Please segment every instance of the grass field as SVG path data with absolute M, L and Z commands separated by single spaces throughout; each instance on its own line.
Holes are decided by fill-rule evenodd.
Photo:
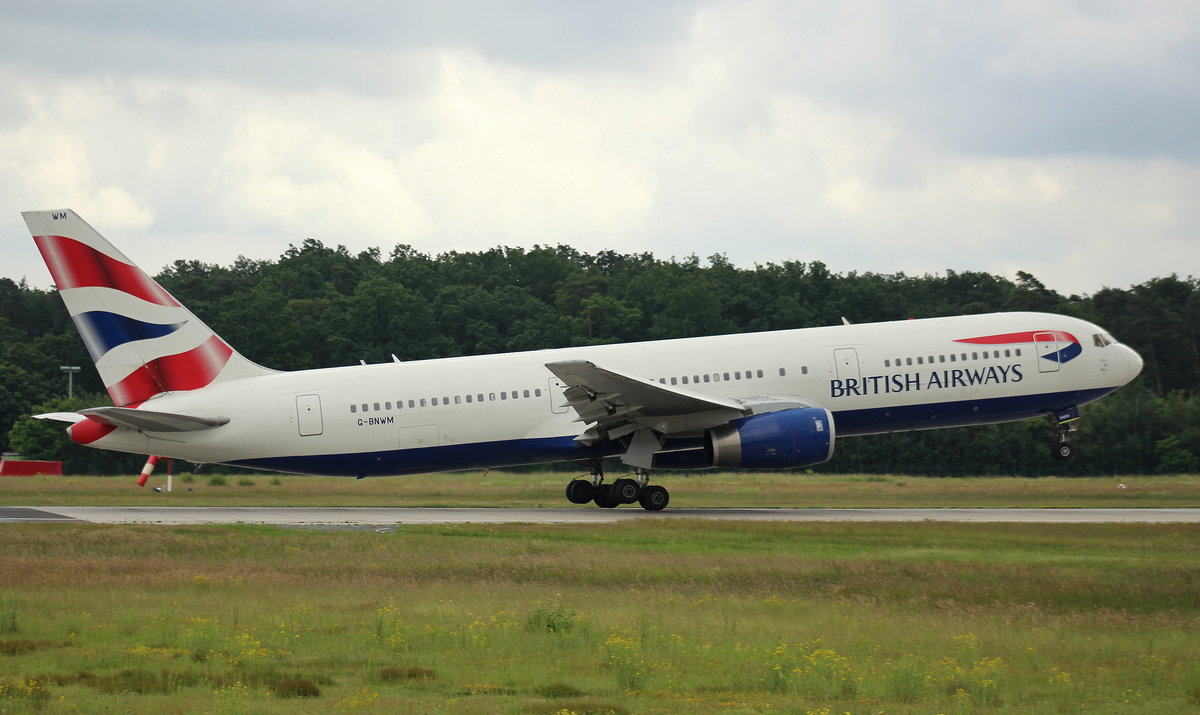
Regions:
M 148 527 L 71 524 L 0 524 L 0 712 L 109 712 L 716 713 L 1174 713 L 1200 710 L 1200 525 L 701 522 L 682 519 L 606 525 L 400 525 L 394 532 L 294 530 L 252 526 Z M 800 506 L 1195 506 L 1200 479 L 1129 478 L 1123 491 L 1111 480 L 943 480 L 716 475 L 664 481 L 683 505 Z M 0 504 L 133 504 L 161 500 L 227 504 L 560 504 L 563 475 L 479 475 L 354 481 L 260 476 L 244 487 L 235 476 L 217 488 L 197 476 L 192 493 L 154 494 L 125 479 L 17 479 L 0 482 Z
M 0 479 L 0 505 L 91 505 L 342 506 L 569 506 L 562 492 L 574 473 L 560 472 L 514 473 L 495 470 L 486 477 L 477 472 L 363 479 L 271 475 L 264 473 L 222 476 L 225 485 L 210 485 L 211 476 L 185 474 L 174 477 L 172 493 L 154 492 L 151 487 L 165 485 L 165 477 L 157 474 L 145 488 L 137 488 L 134 477 L 40 477 Z M 931 478 L 896 476 L 821 476 L 785 473 L 654 475 L 654 481 L 671 489 L 671 506 L 679 507 L 1200 507 L 1200 476 L 1065 478 Z

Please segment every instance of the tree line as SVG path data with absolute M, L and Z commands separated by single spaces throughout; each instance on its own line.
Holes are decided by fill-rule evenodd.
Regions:
M 721 255 L 666 260 L 647 253 L 583 252 L 564 246 L 426 254 L 400 244 L 385 257 L 378 248 L 356 253 L 309 239 L 273 260 L 238 259 L 229 267 L 179 259 L 159 274 L 157 280 L 247 357 L 272 368 L 293 370 L 391 360 L 392 354 L 404 360 L 792 328 L 863 322 L 1015 310 L 1059 312 L 1096 322 L 1143 355 L 1146 368 L 1136 382 L 1082 411 L 1078 459 L 1065 464 L 1049 460 L 1049 426 L 1037 421 L 981 427 L 853 438 L 839 441 L 834 461 L 817 470 L 947 475 L 1006 474 L 1110 474 L 1196 471 L 1200 458 L 1200 281 L 1170 275 L 1124 289 L 1105 288 L 1091 295 L 1060 295 L 1023 271 L 1013 280 L 982 272 L 947 272 L 936 275 L 833 273 L 821 262 L 786 261 L 739 269 Z M 23 415 L 106 403 L 102 384 L 57 294 L 0 278 L 0 449 L 17 449 L 31 458 L 57 449 L 71 471 L 97 473 L 135 470 L 141 459 L 63 445 L 59 424 L 48 433 Z M 79 398 L 68 404 L 62 365 L 85 366 L 75 380 Z

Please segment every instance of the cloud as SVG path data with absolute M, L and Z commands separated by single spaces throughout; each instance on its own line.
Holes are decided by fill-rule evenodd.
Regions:
M 11 43 L 0 57 L 0 163 L 12 186 L 0 201 L 6 276 L 44 275 L 16 220 L 17 210 L 70 204 L 152 271 L 179 257 L 227 263 L 239 254 L 268 259 L 309 236 L 356 250 L 405 242 L 428 252 L 568 243 L 584 250 L 651 251 L 662 257 L 723 253 L 736 263 L 820 259 L 838 271 L 1029 270 L 1060 291 L 1077 292 L 1138 282 L 1200 261 L 1196 144 L 1197 46 L 1190 8 L 1004 3 L 989 10 L 936 4 L 738 2 L 663 5 L 661 10 L 529 2 L 503 14 L 483 4 L 460 16 L 427 9 L 394 11 L 360 2 L 343 12 L 301 9 L 268 27 L 269 6 L 249 6 L 237 28 L 221 31 L 223 5 L 177 12 L 160 3 L 129 24 L 86 8 L 56 26 L 55 8 L 14 15 L 20 30 L 0 30 Z

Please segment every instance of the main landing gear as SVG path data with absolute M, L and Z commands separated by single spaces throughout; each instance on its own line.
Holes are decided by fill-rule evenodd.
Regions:
M 659 511 L 665 508 L 669 502 L 669 493 L 664 487 L 648 484 L 648 473 L 643 469 L 636 470 L 636 478 L 622 477 L 611 483 L 605 483 L 601 459 L 591 460 L 591 473 L 589 478 L 580 477 L 573 480 L 566 486 L 566 496 L 569 501 L 576 504 L 594 503 L 601 508 L 614 508 L 622 504 L 630 504 L 637 502 L 647 511 Z

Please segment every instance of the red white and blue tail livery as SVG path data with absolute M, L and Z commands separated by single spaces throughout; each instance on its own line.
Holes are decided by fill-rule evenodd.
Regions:
M 646 469 L 794 468 L 829 460 L 838 437 L 990 423 L 1048 416 L 1056 423 L 1055 457 L 1070 456 L 1067 435 L 1080 407 L 1134 379 L 1143 365 L 1139 356 L 1095 325 L 1067 316 L 1028 312 L 962 316 L 549 350 L 277 373 L 244 358 L 78 216 L 67 209 L 24 213 L 26 221 L 115 406 L 40 416 L 70 422 L 72 439 L 94 447 L 275 471 L 361 477 L 575 460 L 589 460 L 593 477 L 570 482 L 568 500 L 608 507 L 637 501 L 648 510 L 663 509 L 670 498 L 663 487 L 647 483 Z M 638 476 L 605 483 L 600 460 L 616 456 L 635 469 Z
M 67 308 L 116 407 L 137 405 L 159 394 L 203 388 L 218 381 L 264 374 L 269 372 L 243 358 L 209 328 L 70 209 L 23 214 Z

